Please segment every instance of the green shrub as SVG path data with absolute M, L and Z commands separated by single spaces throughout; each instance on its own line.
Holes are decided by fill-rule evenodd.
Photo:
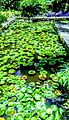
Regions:
M 42 10 L 43 9 L 41 4 L 35 0 L 31 1 L 33 0 L 27 1 L 29 0 L 23 0 L 20 4 L 20 9 L 22 12 L 22 16 L 28 16 L 26 17 L 34 16 L 40 13 Z
M 13 9 L 18 10 L 19 2 L 19 0 L 1 0 L 0 3 L 1 1 L 0 5 L 1 3 L 1 10 L 2 8 L 5 9 Z
M 69 10 L 69 1 L 68 0 L 64 1 L 66 0 L 51 0 L 51 3 L 50 1 L 52 11 L 56 12 L 60 11 L 60 10 L 64 12 L 68 12 Z M 55 8 L 55 6 L 56 6 L 56 7 Z
M 1 27 L 1 23 L 5 21 L 6 21 L 7 18 L 3 15 L 0 13 L 0 25 Z

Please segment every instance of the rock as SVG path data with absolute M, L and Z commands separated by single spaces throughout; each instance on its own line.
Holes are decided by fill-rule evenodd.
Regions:
M 20 70 L 18 70 L 17 72 L 16 70 L 15 76 L 19 76 L 22 77 L 22 75 Z

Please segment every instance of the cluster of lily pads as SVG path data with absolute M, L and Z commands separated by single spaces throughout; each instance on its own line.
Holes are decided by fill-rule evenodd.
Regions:
M 65 49 L 59 41 L 58 35 L 57 34 L 53 28 L 53 22 L 41 22 L 23 21 L 17 20 L 1 33 L 0 38 L 0 88 L 0 119 L 3 120 L 43 120 L 56 120 L 63 120 L 62 116 L 64 115 L 65 110 L 62 106 L 61 103 L 63 104 L 64 102 L 64 107 L 69 105 L 65 101 L 65 99 L 63 100 L 64 93 L 58 89 L 60 85 L 64 87 L 66 86 L 68 91 L 69 87 L 67 86 L 69 85 L 68 78 L 69 71 L 68 67 L 64 72 L 62 70 L 58 72 L 56 73 L 58 74 L 51 74 L 48 78 L 48 72 L 45 68 L 49 67 L 54 67 L 55 65 L 59 65 L 59 63 L 64 63 L 64 58 L 66 57 L 67 53 Z M 28 74 L 29 76 L 35 75 L 38 70 L 39 72 L 39 79 L 44 81 L 43 83 L 35 82 L 37 83 L 32 82 L 28 83 L 24 80 L 28 80 L 26 75 L 21 75 L 19 69 L 22 65 L 22 69 L 27 68 L 29 69 Z M 19 75 L 17 77 L 16 75 L 16 71 L 19 70 Z M 59 66 L 57 67 L 62 67 L 60 66 Z M 30 68 L 35 68 L 33 69 Z
M 60 107 L 59 108 L 56 104 L 56 102 L 51 102 L 51 100 L 54 101 L 58 101 L 59 96 L 63 95 L 62 94 L 61 91 L 58 90 L 58 93 L 57 90 L 53 88 L 55 87 L 56 89 L 58 85 L 55 86 L 54 82 L 53 81 L 51 86 L 47 83 L 51 81 L 45 82 L 42 86 L 39 82 L 33 83 L 35 82 L 31 82 L 27 84 L 25 80 L 20 80 L 20 78 L 18 76 L 14 77 L 13 75 L 10 77 L 1 77 L 2 73 L 0 75 L 0 81 L 4 81 L 4 83 L 2 84 L 0 84 L 1 85 L 0 88 L 0 119 L 7 120 L 43 120 L 41 119 L 46 120 L 46 119 L 48 120 L 50 119 L 55 120 L 56 117 L 56 120 L 58 120 L 62 119 L 62 116 L 64 112 L 64 109 Z
M 4 73 L 10 75 L 15 73 L 16 72 L 14 71 L 20 67 L 20 65 L 27 66 L 32 66 L 32 65 L 38 70 L 39 70 L 43 67 L 46 67 L 48 65 L 55 65 L 59 63 L 63 62 L 63 56 L 64 58 L 67 54 L 66 50 L 65 49 L 62 45 L 63 44 L 59 43 L 59 39 L 57 34 L 53 28 L 53 22 L 41 22 L 33 23 L 31 20 L 30 22 L 28 21 L 20 22 L 22 21 L 17 21 L 10 25 L 6 31 L 2 32 L 2 34 L 0 36 L 0 67 L 1 65 L 0 70 L 6 72 Z

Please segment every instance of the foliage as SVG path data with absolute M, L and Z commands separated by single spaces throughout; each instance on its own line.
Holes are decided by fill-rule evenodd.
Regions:
M 30 21 L 30 24 L 29 21 L 24 21 L 26 22 L 15 22 L 11 25 L 10 26 L 7 30 L 2 33 L 0 37 L 0 54 L 1 52 L 0 59 L 0 66 L 1 64 L 0 70 L 8 73 L 8 75 L 14 74 L 16 69 L 18 69 L 20 65 L 27 66 L 32 66 L 32 65 L 38 70 L 45 67 L 46 66 L 51 65 L 53 66 L 58 63 L 61 63 L 61 59 L 60 58 L 67 55 L 65 48 L 64 49 L 61 43 L 59 43 L 58 35 L 56 34 L 55 36 L 55 32 L 53 28 L 53 21 L 52 23 L 50 22 L 44 23 L 46 22 L 40 22 L 34 23 Z M 9 72 L 10 69 L 10 74 Z
M 14 119 L 21 120 L 42 120 L 40 119 L 49 120 L 58 120 L 62 120 L 62 116 L 65 110 L 60 107 L 63 99 L 62 96 L 62 91 L 58 90 L 57 89 L 59 85 L 59 84 L 65 88 L 69 89 L 69 69 L 64 70 L 51 75 L 52 80 L 49 80 L 42 83 L 43 84 L 31 82 L 27 84 L 26 83 L 25 79 L 27 79 L 27 75 L 19 76 L 14 76 L 15 72 L 19 67 L 20 69 L 20 65 L 26 66 L 30 66 L 31 69 L 32 64 L 37 70 L 40 69 L 40 78 L 44 77 L 46 80 L 48 72 L 42 68 L 46 67 L 50 67 L 58 64 L 64 62 L 64 58 L 62 57 L 66 57 L 67 53 L 65 49 L 59 41 L 58 36 L 55 32 L 53 28 L 53 22 L 41 22 L 33 23 L 32 21 L 28 21 L 20 22 L 22 21 L 17 21 L 10 25 L 6 30 L 1 33 L 0 38 L 0 87 L 0 118 L 1 120 L 3 119 L 4 120 L 4 115 L 6 118 L 6 120 L 16 120 Z M 29 73 L 34 73 L 35 75 L 35 71 L 31 70 L 30 69 Z M 68 107 L 69 102 L 63 104 Z
M 36 72 L 33 70 L 29 70 L 28 73 L 30 75 L 34 75 Z
M 50 76 L 54 82 L 57 82 L 61 85 L 59 86 L 64 86 L 62 87 L 68 90 L 69 88 L 69 68 L 64 68 L 66 69 L 60 69 L 59 73 L 58 71 L 57 74 L 51 74 Z
M 45 99 L 49 99 L 50 100 L 51 98 L 55 100 L 59 99 L 57 98 L 59 97 L 55 94 L 55 90 L 51 85 L 51 87 L 47 84 L 46 83 L 42 85 L 41 85 L 37 83 L 31 82 L 27 85 L 25 80 L 19 80 L 19 77 L 16 77 L 12 75 L 13 76 L 0 78 L 0 82 L 2 80 L 4 80 L 6 84 L 2 84 L 0 87 L 0 93 L 3 93 L 1 94 L 0 95 L 0 116 L 3 117 L 3 115 L 8 119 L 12 120 L 13 118 L 13 120 L 17 118 L 17 120 L 21 119 L 24 120 L 22 119 L 26 120 L 29 119 L 29 120 L 34 118 L 37 119 L 42 119 L 46 120 L 47 119 L 51 119 L 55 120 L 55 118 L 56 116 L 56 120 L 58 120 L 62 119 L 62 115 L 64 111 L 64 109 L 61 109 L 63 108 L 56 106 L 58 105 L 53 105 L 53 103 L 49 104 L 48 100 Z M 1 71 L 0 74 L 1 75 L 2 75 Z M 9 88 L 8 86 L 9 83 Z M 39 86 L 38 88 L 36 87 Z
M 5 16 L 0 13 L 0 25 L 1 27 L 1 23 L 2 23 L 7 20 L 6 16 Z
M 22 16 L 29 16 L 27 17 L 33 16 L 39 14 L 42 8 L 40 3 L 35 0 L 31 1 L 33 0 L 27 1 L 29 0 L 24 0 L 22 1 L 21 1 L 20 5 L 20 9 L 22 12 Z
M 58 82 L 59 82 L 61 86 L 66 87 L 68 90 L 69 88 L 69 67 L 67 70 L 66 68 L 64 72 L 63 70 L 57 73 Z
M 7 9 L 11 9 L 18 10 L 19 4 L 19 0 L 1 0 L 0 3 L 1 1 L 0 5 L 1 3 L 1 8 L 5 10 Z
M 9 10 L 3 11 L 2 9 L 1 14 L 7 18 L 7 20 L 12 17 L 15 16 L 19 15 L 20 17 L 21 13 L 22 12 L 13 10 Z
M 50 10 L 53 10 L 55 12 L 60 11 L 60 10 L 64 12 L 68 12 L 69 10 L 69 1 L 67 0 L 66 1 L 62 0 L 53 0 L 53 2 L 52 0 L 50 4 L 52 9 Z M 55 8 L 55 6 L 56 6 L 56 7 Z
M 40 14 L 48 12 L 49 14 L 49 11 L 59 12 L 60 10 L 64 12 L 68 12 L 69 10 L 69 4 L 68 0 L 64 1 L 65 0 L 6 0 L 8 1 L 4 0 L 1 0 L 0 2 L 1 6 L 0 4 L 0 9 L 8 10 L 11 9 L 17 10 L 21 11 L 23 17 L 24 16 L 29 16 L 27 17 L 38 15 L 36 14 Z

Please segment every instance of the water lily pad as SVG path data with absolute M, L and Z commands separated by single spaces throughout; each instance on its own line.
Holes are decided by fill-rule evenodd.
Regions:
M 38 94 L 35 94 L 34 97 L 36 100 L 40 100 L 41 98 L 42 97 Z
M 23 120 L 24 118 L 23 113 L 20 113 L 16 114 L 16 120 Z
M 13 107 L 9 107 L 5 112 L 6 115 L 9 116 L 10 116 L 16 113 L 16 109 L 15 111 Z
M 4 102 L 5 101 L 5 97 L 1 97 L 0 100 L 0 102 Z
M 48 108 L 46 111 L 47 114 L 52 114 L 52 112 L 51 108 Z
M 53 111 L 57 111 L 58 109 L 59 108 L 55 105 L 51 105 L 51 110 Z
M 55 77 L 52 77 L 53 82 L 54 81 L 58 81 L 58 79 L 55 75 Z
M 9 74 L 11 74 L 15 73 L 15 70 L 14 69 L 10 69 L 9 72 Z
M 39 79 L 43 81 L 47 79 L 47 76 L 45 75 L 39 75 Z
M 8 102 L 8 106 L 12 106 L 10 107 L 16 106 L 16 103 L 14 102 Z
M 27 75 L 24 75 L 20 78 L 23 80 L 27 80 Z
M 29 70 L 28 73 L 30 75 L 34 75 L 36 72 L 33 70 Z
M 41 70 L 40 73 L 40 75 L 47 75 L 48 72 L 45 70 Z
M 45 110 L 41 110 L 39 113 L 39 116 L 43 119 L 45 119 L 49 116 L 47 115 Z
M 26 92 L 27 87 L 26 89 L 26 87 L 22 87 L 20 90 L 22 91 L 20 92 L 24 92 L 22 93 Z
M 30 82 L 29 85 L 33 87 L 35 86 L 35 83 L 34 82 Z
M 59 90 L 55 90 L 55 94 L 59 96 L 63 93 Z
M 6 109 L 6 106 L 2 104 L 0 104 L 0 115 L 1 117 L 4 113 Z
M 5 118 L 1 117 L 0 116 L 0 120 L 5 120 Z
M 4 114 L 4 111 L 1 107 L 0 112 L 0 116 Z
M 37 118 L 36 117 L 32 117 L 31 120 L 36 120 Z

